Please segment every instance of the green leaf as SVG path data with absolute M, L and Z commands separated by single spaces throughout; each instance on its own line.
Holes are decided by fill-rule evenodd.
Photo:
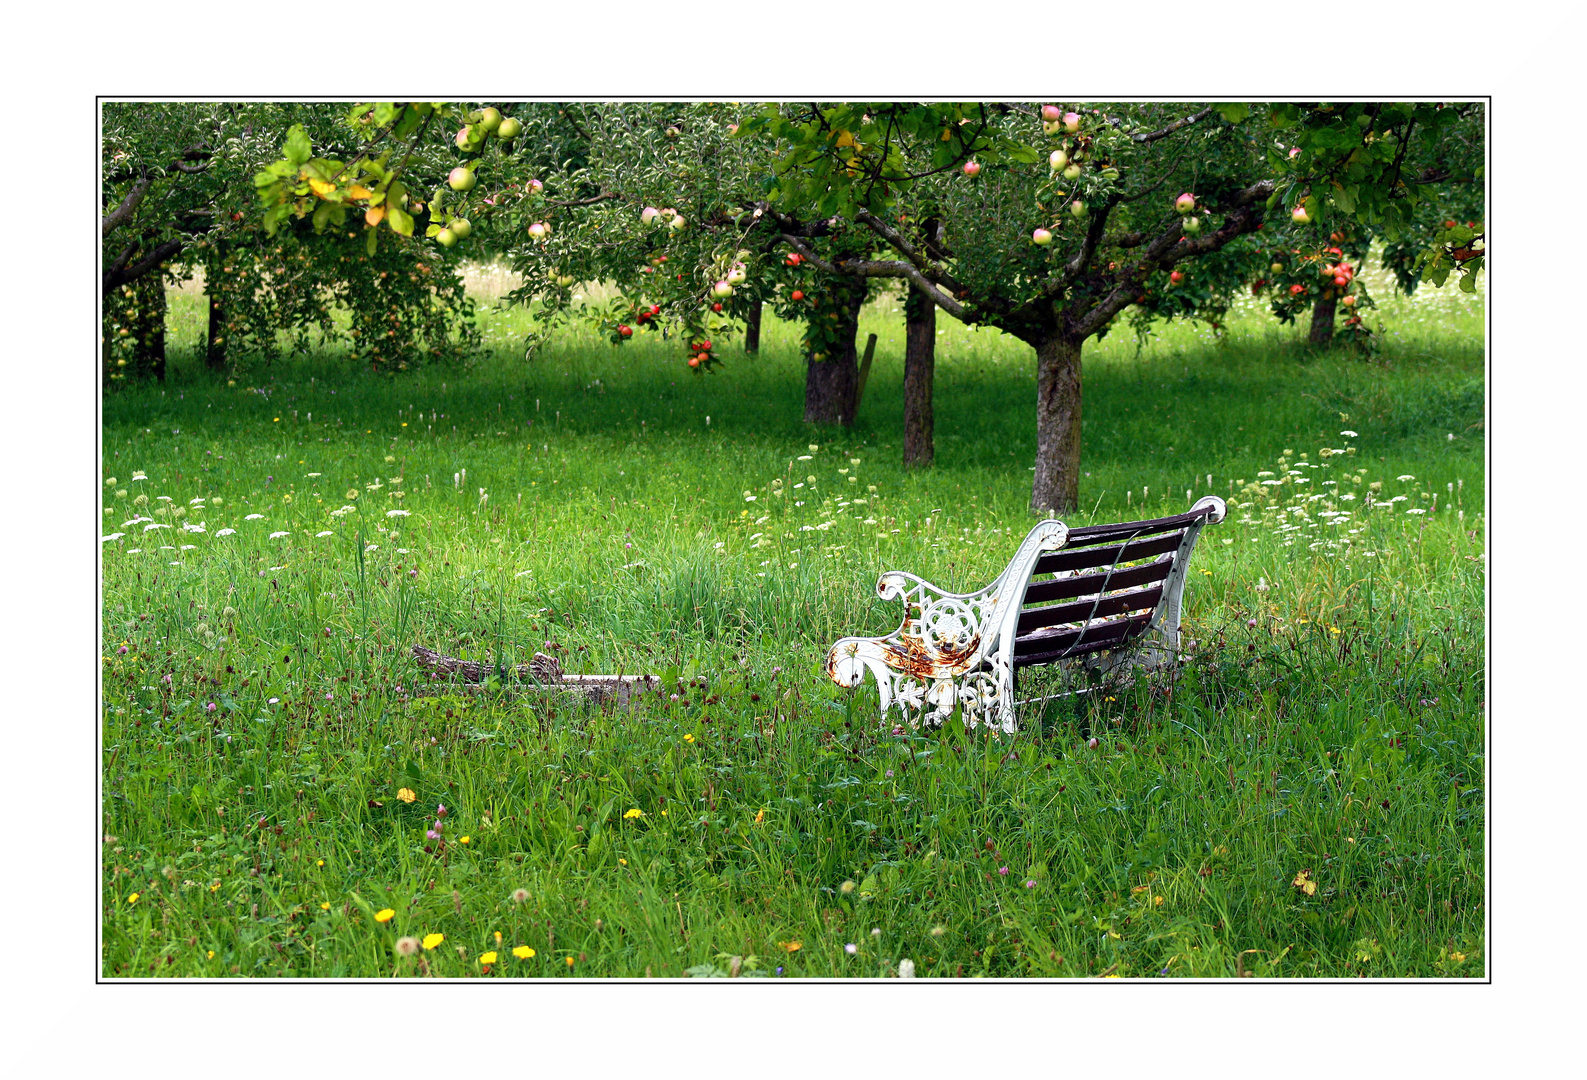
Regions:
M 372 258 L 377 253 L 378 233 L 378 229 L 371 228 L 366 230 L 366 255 Z
M 1460 290 L 1469 294 L 1474 294 L 1476 286 L 1476 272 L 1468 270 L 1463 273 L 1459 282 L 1459 286 Z
M 1356 209 L 1356 189 L 1353 185 L 1349 187 L 1336 186 L 1334 197 L 1335 203 L 1341 211 L 1347 214 L 1353 214 Z
M 386 222 L 391 229 L 400 235 L 408 237 L 412 235 L 413 227 L 413 218 L 404 210 L 392 203 L 388 203 L 387 208 Z
M 1251 109 L 1248 104 L 1236 102 L 1217 103 L 1214 107 L 1226 123 L 1237 124 L 1248 118 Z
M 312 157 L 312 144 L 302 126 L 295 124 L 289 131 L 283 150 L 284 157 L 295 167 L 300 167 Z

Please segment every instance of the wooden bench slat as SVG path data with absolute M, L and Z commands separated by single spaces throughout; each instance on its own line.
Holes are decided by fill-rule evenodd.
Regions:
M 1028 609 L 1021 614 L 1017 623 L 1016 638 L 1033 630 L 1070 623 L 1107 618 L 1129 612 L 1154 610 L 1162 596 L 1162 588 L 1158 587 L 1097 599 L 1086 599 L 1075 603 Z
M 1033 574 L 1042 574 L 1068 570 L 1088 569 L 1132 561 L 1177 550 L 1183 538 L 1181 531 L 1119 545 L 1085 548 L 1072 551 L 1066 549 L 1042 557 L 1037 561 Z
M 1013 667 L 1021 667 L 1047 663 L 1069 656 L 1075 656 L 1105 648 L 1117 647 L 1141 633 L 1150 623 L 1151 612 L 1125 619 L 1103 623 L 1094 623 L 1079 631 L 1068 631 L 1050 634 L 1038 634 L 1015 640 Z
M 1080 527 L 1070 530 L 1064 549 L 1089 546 L 1135 537 L 1147 536 L 1182 528 L 1193 523 L 1204 515 L 1202 511 L 1149 520 Z
M 1173 569 L 1173 559 L 1160 558 L 1152 563 L 1114 571 L 1110 574 L 1104 572 L 1033 583 L 1027 587 L 1024 600 L 1028 604 L 1045 602 L 1097 594 L 1105 584 L 1109 590 L 1149 585 L 1166 579 Z

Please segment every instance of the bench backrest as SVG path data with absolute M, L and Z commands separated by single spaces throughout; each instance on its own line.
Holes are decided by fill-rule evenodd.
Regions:
M 1023 596 L 1015 630 L 1012 664 L 1015 668 L 1048 663 L 1125 645 L 1154 627 L 1173 645 L 1177 640 L 1181 601 L 1188 559 L 1203 525 L 1223 519 L 1226 506 L 1217 496 L 1207 496 L 1186 513 L 1163 518 L 1069 529 L 1062 548 L 1037 558 Z

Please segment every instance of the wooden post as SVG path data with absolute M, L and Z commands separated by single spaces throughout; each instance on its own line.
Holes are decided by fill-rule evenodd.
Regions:
M 855 397 L 855 410 L 856 414 L 861 403 L 871 367 L 878 338 L 877 334 L 873 333 L 868 336 L 867 342 L 859 368 Z

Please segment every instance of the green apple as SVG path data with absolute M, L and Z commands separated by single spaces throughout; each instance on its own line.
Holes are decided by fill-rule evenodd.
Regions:
M 462 165 L 451 170 L 448 177 L 448 183 L 452 190 L 461 192 L 471 190 L 476 185 L 476 178 L 473 171 Z
M 501 140 L 510 140 L 522 133 L 522 124 L 518 119 L 511 117 L 503 118 L 495 133 Z
M 495 132 L 504 120 L 499 110 L 493 107 L 488 107 L 482 111 L 478 125 L 486 132 Z
M 444 247 L 451 248 L 457 243 L 457 236 L 450 228 L 443 228 L 436 236 L 436 240 Z
M 459 217 L 452 220 L 447 227 L 454 235 L 458 239 L 465 239 L 471 234 L 471 225 L 468 219 Z

